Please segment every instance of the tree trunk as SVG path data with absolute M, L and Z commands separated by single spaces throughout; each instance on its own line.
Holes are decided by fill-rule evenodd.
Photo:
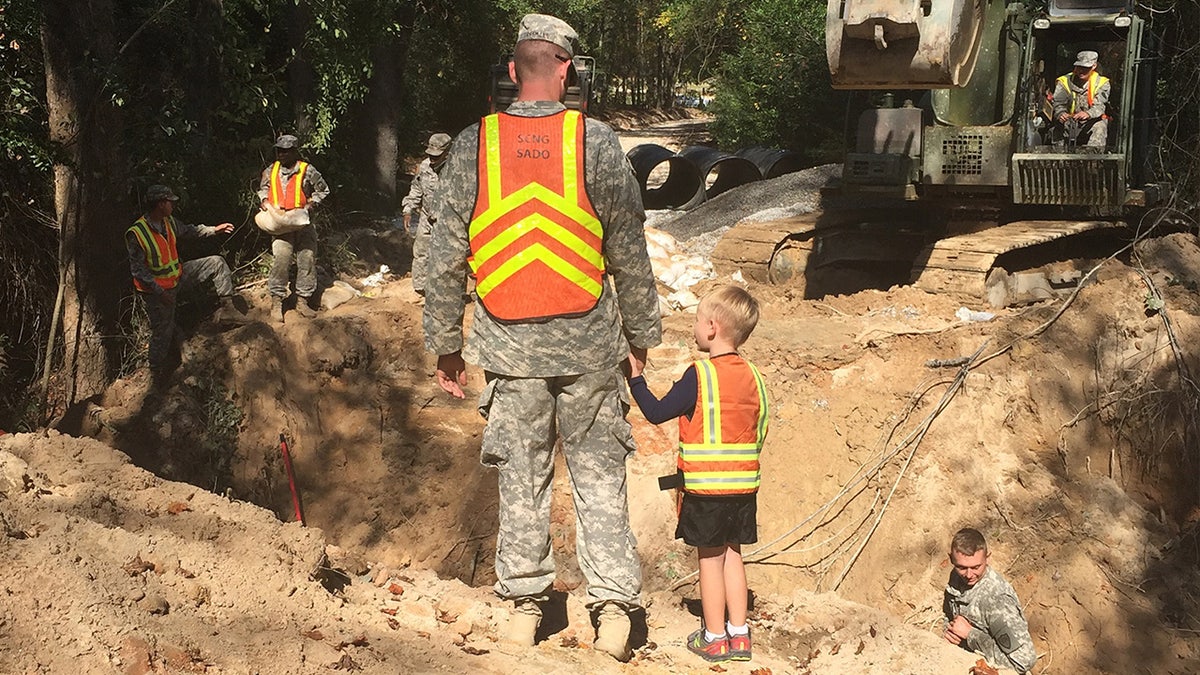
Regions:
M 43 3 L 42 39 L 45 64 L 48 115 L 50 140 L 60 148 L 54 169 L 56 218 L 59 229 L 59 256 L 60 282 L 63 286 L 63 320 L 64 352 L 61 381 L 67 406 L 101 392 L 119 372 L 122 350 L 119 323 L 119 299 L 128 281 L 121 224 L 132 218 L 120 206 L 126 191 L 125 166 L 120 150 L 121 121 L 104 86 L 113 73 L 103 71 L 115 62 L 112 0 L 92 0 L 84 4 L 68 0 L 51 0 Z
M 312 104 L 316 97 L 316 76 L 312 67 L 308 62 L 304 46 L 307 34 L 312 22 L 312 14 L 306 0 L 301 0 L 294 3 L 286 2 L 288 43 L 294 55 L 287 67 L 288 91 L 292 106 L 295 125 L 294 133 L 300 137 L 303 143 L 309 142 L 314 123 L 310 112 Z M 286 130 L 277 130 L 281 133 Z
M 401 94 L 401 79 L 407 57 L 410 31 L 405 31 L 401 37 L 388 34 L 381 36 L 382 41 L 373 51 L 374 70 L 364 103 L 365 113 L 364 127 L 360 131 L 365 157 L 370 160 L 367 169 L 370 173 L 363 177 L 366 185 L 370 186 L 374 203 L 366 206 L 370 211 L 390 215 L 397 207 L 396 180 L 400 165 L 400 152 L 398 127 L 404 104 Z M 398 17 L 402 25 L 411 25 L 411 17 Z M 410 15 L 411 11 L 399 10 Z

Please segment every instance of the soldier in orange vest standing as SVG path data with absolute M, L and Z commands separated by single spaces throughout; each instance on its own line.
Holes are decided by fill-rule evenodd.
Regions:
M 304 209 L 311 212 L 329 196 L 330 189 L 320 172 L 310 164 L 300 160 L 299 142 L 296 136 L 285 133 L 275 143 L 276 161 L 264 169 L 261 177 L 258 195 L 263 211 L 270 204 L 283 210 Z M 307 318 L 316 317 L 315 308 L 311 306 L 311 299 L 316 290 L 315 252 L 317 241 L 315 226 L 311 224 L 297 231 L 273 236 L 271 247 L 273 260 L 268 280 L 268 288 L 273 300 L 271 317 L 281 324 L 284 320 L 284 301 L 288 295 L 288 288 L 293 256 L 297 267 L 295 290 L 297 298 L 295 308 L 300 315 Z
M 205 237 L 233 232 L 234 226 L 228 222 L 213 226 L 186 224 L 174 218 L 173 213 L 178 196 L 166 185 L 151 185 L 146 192 L 147 212 L 126 230 L 125 237 L 132 278 L 138 294 L 144 300 L 151 331 L 148 353 L 150 370 L 155 384 L 162 384 L 172 369 L 171 349 L 177 335 L 175 316 L 177 295 L 181 291 L 187 292 L 210 279 L 221 302 L 217 323 L 245 323 L 244 311 L 234 304 L 235 295 L 229 266 L 221 256 L 215 255 L 184 262 L 180 259 L 177 247 L 177 238 Z
M 760 482 L 759 458 L 768 429 L 768 400 L 763 378 L 756 367 L 737 353 L 758 322 L 758 304 L 748 292 L 736 286 L 722 286 L 705 295 L 698 306 L 693 333 L 699 349 L 709 357 L 690 366 L 661 401 L 650 392 L 641 373 L 642 363 L 631 361 L 630 390 L 647 420 L 657 424 L 679 417 L 680 444 L 677 485 L 682 493 L 676 537 L 697 548 L 703 625 L 687 638 L 686 648 L 709 662 L 751 660 L 751 633 L 747 622 L 748 590 L 740 546 L 757 542 L 756 497 Z
M 631 353 L 638 362 L 662 339 L 657 295 L 644 237 L 639 185 L 612 129 L 563 106 L 577 35 L 564 20 L 534 13 L 522 18 L 509 74 L 518 85 L 518 100 L 505 112 L 487 116 L 458 135 L 441 174 L 427 268 L 424 324 L 427 349 L 438 355 L 436 377 L 441 388 L 460 399 L 467 381 L 464 357 L 483 369 L 486 381 L 478 406 L 487 420 L 481 448 L 481 463 L 497 469 L 499 501 L 495 592 L 515 604 L 506 639 L 517 644 L 533 646 L 556 571 L 550 532 L 551 494 L 556 440 L 561 439 L 577 513 L 576 554 L 587 585 L 587 605 L 599 627 L 593 647 L 620 660 L 630 659 L 630 613 L 641 608 L 641 568 L 628 516 L 626 458 L 634 449 L 620 367 Z M 475 275 L 477 297 L 470 337 L 462 348 L 468 274 Z

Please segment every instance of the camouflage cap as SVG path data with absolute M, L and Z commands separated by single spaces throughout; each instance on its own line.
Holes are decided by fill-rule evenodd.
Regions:
M 180 198 L 170 188 L 164 185 L 156 184 L 148 187 L 146 191 L 146 201 L 151 204 L 156 203 L 162 200 L 176 201 Z
M 296 136 L 288 134 L 280 135 L 273 147 L 280 149 L 296 149 L 299 145 L 299 140 Z
M 1085 67 L 1095 67 L 1098 62 L 1098 53 L 1094 51 L 1079 51 L 1074 66 Z
M 517 39 L 518 43 L 527 40 L 541 40 L 553 43 L 564 49 L 570 57 L 574 57 L 576 44 L 578 36 L 575 30 L 563 20 L 553 16 L 541 14 L 527 14 L 522 18 Z
M 442 133 L 436 133 L 430 137 L 425 151 L 427 155 L 436 156 L 442 155 L 448 148 L 453 140 L 448 134 Z

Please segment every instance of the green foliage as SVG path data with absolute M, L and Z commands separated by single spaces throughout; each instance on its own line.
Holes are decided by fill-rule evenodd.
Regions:
M 202 419 L 205 431 L 198 444 L 196 460 L 202 464 L 204 473 L 212 482 L 212 491 L 219 493 L 232 484 L 232 468 L 244 413 L 221 383 L 211 379 L 203 378 L 196 385 L 195 399 L 202 407 Z
M 759 144 L 794 149 L 812 163 L 836 160 L 842 140 L 845 97 L 831 89 L 824 47 L 824 5 L 803 0 L 754 0 L 745 9 L 738 28 L 739 48 L 722 60 L 716 98 L 711 109 L 717 118 L 712 128 L 719 146 L 732 148 Z

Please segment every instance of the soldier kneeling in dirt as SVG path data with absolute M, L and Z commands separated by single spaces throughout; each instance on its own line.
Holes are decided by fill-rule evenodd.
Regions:
M 230 234 L 235 227 L 228 222 L 213 226 L 184 224 L 173 217 L 174 204 L 179 198 L 170 188 L 162 185 L 152 185 L 146 191 L 147 212 L 126 230 L 125 236 L 131 272 L 136 290 L 144 300 L 150 325 L 149 364 L 155 383 L 161 383 L 174 367 L 168 361 L 177 328 L 175 323 L 176 299 L 180 291 L 188 292 L 207 280 L 212 280 L 221 305 L 213 321 L 219 325 L 246 324 L 245 310 L 236 306 L 230 267 L 220 255 L 214 255 L 184 262 L 180 260 L 176 244 L 177 237 L 206 237 L 221 233 Z
M 988 567 L 990 555 L 983 535 L 977 529 L 965 528 L 958 531 L 952 539 L 949 556 L 953 568 L 943 596 L 944 629 L 943 637 L 951 643 L 984 656 L 988 664 L 1000 668 L 1010 668 L 1020 673 L 1026 673 L 1032 669 L 1037 657 L 1023 612 L 1012 586 L 995 570 Z

